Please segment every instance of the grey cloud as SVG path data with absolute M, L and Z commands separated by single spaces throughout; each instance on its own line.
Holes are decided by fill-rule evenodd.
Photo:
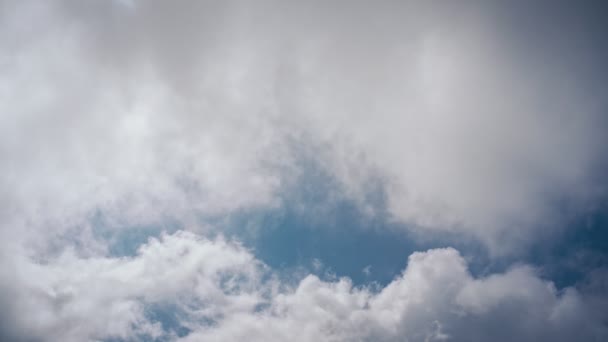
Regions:
M 17 211 L 40 220 L 76 220 L 98 208 L 138 222 L 160 216 L 186 217 L 193 212 L 223 212 L 245 207 L 277 205 L 277 194 L 295 171 L 289 141 L 323 147 L 316 159 L 339 179 L 348 195 L 359 199 L 369 177 L 380 175 L 386 182 L 390 214 L 414 227 L 457 231 L 478 237 L 499 254 L 536 238 L 541 230 L 532 227 L 559 227 L 563 217 L 552 203 L 563 200 L 580 209 L 605 194 L 605 185 L 596 173 L 605 156 L 605 102 L 588 88 L 594 82 L 577 74 L 578 58 L 594 51 L 583 51 L 543 64 L 545 54 L 511 26 L 516 24 L 517 15 L 487 4 L 387 3 L 373 7 L 356 1 L 347 7 L 318 2 L 299 4 L 227 2 L 218 3 L 145 1 L 67 2 L 48 4 L 24 2 L 11 6 L 13 14 L 4 14 L 2 42 L 10 53 L 3 58 L 2 105 L 3 118 L 2 159 L 10 166 L 2 173 L 3 201 L 11 203 Z M 553 23 L 539 20 L 538 27 L 554 42 Z M 569 34 L 585 38 L 585 26 L 579 23 Z M 546 52 L 568 51 L 567 43 Z M 35 17 L 34 25 L 23 25 L 24 18 Z

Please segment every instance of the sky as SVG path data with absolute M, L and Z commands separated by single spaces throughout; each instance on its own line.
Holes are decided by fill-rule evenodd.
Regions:
M 88 341 L 111 342 L 142 341 L 608 341 L 608 179 L 608 7 L 599 1 L 320 1 L 0 0 L 0 337 L 0 341 Z

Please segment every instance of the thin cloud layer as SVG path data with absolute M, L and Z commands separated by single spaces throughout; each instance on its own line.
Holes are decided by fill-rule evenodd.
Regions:
M 288 339 L 298 341 L 439 341 L 534 340 L 569 341 L 576 339 L 599 342 L 608 336 L 607 327 L 602 323 L 605 313 L 594 309 L 586 295 L 573 287 L 557 291 L 552 283 L 541 279 L 529 266 L 518 266 L 504 273 L 475 278 L 470 275 L 465 261 L 455 249 L 437 249 L 412 254 L 404 272 L 384 288 L 353 287 L 348 277 L 329 282 L 311 274 L 296 282 L 282 281 L 246 250 L 237 244 L 223 240 L 206 240 L 184 231 L 148 241 L 132 258 L 80 258 L 69 250 L 58 257 L 43 263 L 25 259 L 19 261 L 13 275 L 3 268 L 3 277 L 11 276 L 12 287 L 3 289 L 3 302 L 14 310 L 3 313 L 3 323 L 12 318 L 11 324 L 3 326 L 3 337 L 16 341 L 56 340 L 71 341 L 119 339 L 128 340 L 152 339 L 184 341 L 284 341 Z M 174 317 L 171 327 L 154 319 L 154 309 L 170 308 Z

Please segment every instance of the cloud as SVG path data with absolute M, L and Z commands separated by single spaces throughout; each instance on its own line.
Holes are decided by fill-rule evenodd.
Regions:
M 461 341 L 508 340 L 531 341 L 535 340 L 568 341 L 578 338 L 590 341 L 601 340 L 608 335 L 601 311 L 594 309 L 586 295 L 573 287 L 558 291 L 550 282 L 541 279 L 529 266 L 518 266 L 504 273 L 475 278 L 468 272 L 466 262 L 455 249 L 437 249 L 411 254 L 406 270 L 385 287 L 377 290 L 365 287 L 354 287 L 348 277 L 328 282 L 310 274 L 295 283 L 284 280 L 237 243 L 221 239 L 209 240 L 181 231 L 148 242 L 140 247 L 137 256 L 126 258 L 95 257 L 81 258 L 68 248 L 58 257 L 40 262 L 21 256 L 11 275 L 7 267 L 2 267 L 3 284 L 2 299 L 8 309 L 3 312 L 2 321 L 11 318 L 15 323 L 3 327 L 3 332 L 15 340 L 59 340 L 68 341 L 154 338 L 185 341 L 238 341 L 246 338 L 253 341 L 283 341 L 288 338 L 297 341 L 351 341 L 355 340 L 394 341 L 398 340 L 427 341 L 442 340 Z M 173 328 L 150 314 L 155 305 L 170 307 L 175 320 Z
M 5 167 L 0 177 L 1 201 L 6 204 L 4 226 L 30 226 L 38 235 L 44 230 L 61 231 L 86 222 L 94 211 L 101 211 L 113 220 L 126 225 L 157 222 L 167 217 L 178 217 L 182 221 L 192 221 L 197 214 L 217 214 L 243 208 L 276 205 L 275 191 L 282 182 L 277 170 L 290 164 L 283 152 L 281 132 L 269 124 L 273 116 L 262 113 L 262 107 L 249 108 L 249 103 L 256 94 L 241 89 L 241 74 L 231 66 L 240 63 L 239 59 L 222 66 L 216 65 L 210 70 L 199 70 L 207 77 L 178 89 L 165 77 L 161 61 L 138 59 L 138 50 L 117 49 L 113 46 L 103 47 L 104 38 L 95 36 L 89 29 L 95 22 L 80 22 L 81 16 L 72 13 L 73 7 L 66 2 L 56 5 L 27 2 L 9 6 L 11 14 L 2 23 L 3 49 L 9 51 L 2 59 L 3 78 L 0 85 L 2 123 L 0 159 Z M 114 14 L 119 15 L 117 25 L 128 25 L 128 8 L 109 3 L 101 17 L 108 20 Z M 117 52 L 117 65 L 102 60 L 102 52 Z M 203 67 L 194 63 L 183 72 L 194 72 Z M 34 20 L 33 26 L 23 25 L 25 18 Z M 177 37 L 168 31 L 168 39 L 173 41 Z M 158 46 L 158 54 L 167 50 L 162 46 Z M 147 14 L 137 12 L 134 19 Z M 152 29 L 154 23 L 148 23 L 145 28 Z M 181 65 L 179 60 L 166 63 Z
M 510 249 L 536 237 L 538 225 L 555 232 L 564 218 L 563 207 L 556 208 L 556 203 L 566 203 L 579 210 L 605 191 L 605 184 L 597 179 L 597 167 L 603 163 L 606 143 L 600 131 L 605 129 L 604 103 L 597 91 L 585 92 L 594 81 L 579 78 L 577 62 L 557 59 L 543 65 L 548 56 L 569 47 L 553 47 L 542 51 L 526 45 L 535 43 L 525 39 L 525 33 L 510 34 L 498 23 L 489 23 L 492 19 L 491 11 L 478 10 L 469 15 L 456 10 L 449 21 L 439 10 L 412 25 L 403 24 L 394 29 L 401 35 L 394 36 L 373 28 L 369 30 L 386 40 L 375 43 L 356 34 L 342 36 L 328 27 L 327 42 L 312 49 L 311 57 L 302 75 L 306 96 L 302 96 L 293 107 L 305 112 L 305 119 L 310 125 L 311 134 L 332 147 L 325 157 L 329 168 L 355 193 L 365 178 L 360 169 L 370 169 L 380 172 L 387 181 L 387 193 L 390 213 L 413 226 L 470 233 L 483 240 L 497 250 L 506 245 Z M 551 29 L 558 23 L 539 21 L 537 29 Z M 552 33 L 539 39 L 554 39 Z M 330 46 L 341 46 L 338 52 Z M 393 23 L 388 17 L 386 27 Z
M 0 339 L 77 341 L 112 338 L 136 340 L 145 337 L 174 340 L 381 340 L 496 340 L 503 336 L 519 340 L 601 340 L 606 337 L 604 276 L 598 271 L 589 287 L 557 289 L 528 266 L 516 266 L 506 272 L 480 277 L 471 276 L 465 261 L 455 249 L 438 249 L 412 255 L 404 272 L 384 288 L 355 287 L 347 277 L 336 281 L 309 275 L 292 284 L 268 268 L 238 243 L 200 238 L 191 232 L 180 232 L 147 242 L 135 256 L 119 258 L 106 254 L 108 242 L 96 235 L 92 222 L 101 215 L 110 227 L 164 226 L 167 221 L 200 233 L 214 219 L 253 209 L 281 208 L 282 201 L 300 198 L 284 193 L 316 185 L 297 183 L 309 169 L 320 169 L 346 197 L 370 209 L 369 199 L 384 196 L 380 213 L 430 240 L 446 232 L 463 239 L 475 238 L 496 255 L 514 253 L 561 231 L 569 216 L 586 212 L 606 197 L 606 81 L 602 73 L 606 45 L 595 31 L 605 24 L 583 7 L 551 6 L 541 11 L 515 3 L 510 8 L 474 1 L 464 4 L 397 2 L 374 5 L 354 1 L 347 6 L 321 2 L 288 5 L 277 2 L 170 3 L 154 1 L 59 2 L 0 2 L 0 233 L 0 304 L 7 309 L 0 317 Z M 302 167 L 302 150 L 313 166 Z M 302 213 L 315 213 L 303 203 Z
M 371 265 L 369 265 L 367 266 L 362 269 L 362 273 L 367 277 L 369 277 L 371 274 L 372 273 L 371 268 L 372 268 Z
M 7 204 L 6 225 L 39 225 L 51 222 L 55 229 L 81 223 L 96 209 L 126 223 L 154 222 L 165 216 L 192 223 L 199 214 L 221 214 L 244 208 L 280 205 L 280 194 L 298 171 L 296 150 L 309 147 L 316 151 L 315 160 L 339 181 L 347 195 L 360 199 L 370 179 L 384 179 L 390 215 L 412 227 L 454 231 L 477 237 L 496 250 L 513 248 L 537 237 L 536 226 L 559 227 L 561 211 L 552 203 L 566 202 L 577 211 L 605 194 L 605 184 L 595 176 L 605 154 L 605 103 L 589 88 L 603 80 L 584 77 L 580 61 L 595 52 L 592 46 L 559 44 L 551 30 L 568 18 L 559 7 L 552 9 L 554 16 L 534 24 L 548 32 L 534 39 L 511 27 L 518 14 L 489 6 L 395 3 L 371 7 L 359 2 L 345 8 L 317 2 L 286 6 L 270 2 L 211 4 L 117 1 L 113 2 L 6 3 L 2 21 L 3 79 L 0 84 L 2 120 L 2 202 Z M 585 38 L 586 23 L 574 20 L 569 35 Z M 530 46 L 537 40 L 545 42 L 542 50 Z
M 24 256 L 13 258 L 13 267 L 2 267 L 4 287 L 17 286 L 12 289 L 15 296 L 3 299 L 12 303 L 13 312 L 4 312 L 3 317 L 13 317 L 18 323 L 14 329 L 20 329 L 24 339 L 80 341 L 113 337 L 131 339 L 143 334 L 156 337 L 164 335 L 159 322 L 147 322 L 145 304 L 164 303 L 174 303 L 198 319 L 216 319 L 235 311 L 251 311 L 262 298 L 264 289 L 258 287 L 264 267 L 239 245 L 221 240 L 208 241 L 185 232 L 179 232 L 164 236 L 159 240 L 153 238 L 140 248 L 134 258 L 80 257 L 71 249 L 67 249 L 58 257 L 43 263 L 33 261 Z

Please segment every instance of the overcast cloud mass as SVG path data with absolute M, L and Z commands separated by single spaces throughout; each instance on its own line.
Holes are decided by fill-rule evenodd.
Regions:
M 0 304 L 0 341 L 604 341 L 608 339 L 608 77 L 607 8 L 599 2 L 385 1 L 346 2 L 93 0 L 77 1 L 0 0 Z M 357 257 L 344 253 L 347 244 Z

